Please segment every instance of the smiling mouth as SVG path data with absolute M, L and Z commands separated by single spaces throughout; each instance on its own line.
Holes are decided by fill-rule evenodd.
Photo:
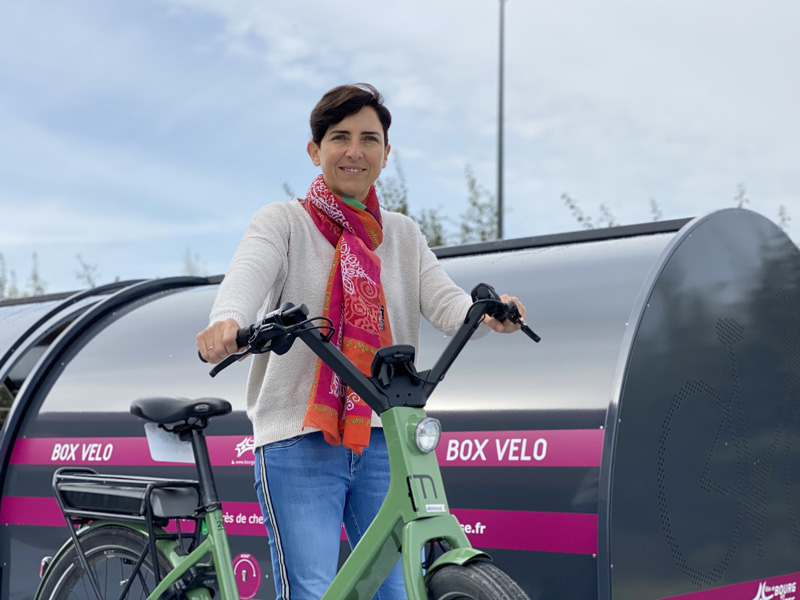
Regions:
M 360 173 L 364 171 L 366 169 L 347 167 L 341 167 L 342 170 L 348 173 Z

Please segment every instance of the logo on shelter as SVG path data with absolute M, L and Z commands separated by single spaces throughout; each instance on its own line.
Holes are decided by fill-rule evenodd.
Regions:
M 765 581 L 760 583 L 756 595 L 752 600 L 771 600 L 775 599 L 784 600 L 795 600 L 796 586 L 796 582 L 789 583 L 771 586 Z
M 235 447 L 236 455 L 236 459 L 232 460 L 230 464 L 252 466 L 254 463 L 254 458 L 255 448 L 254 437 L 248 436 L 241 440 Z M 247 454 L 250 453 L 247 458 L 242 459 L 243 455 Z

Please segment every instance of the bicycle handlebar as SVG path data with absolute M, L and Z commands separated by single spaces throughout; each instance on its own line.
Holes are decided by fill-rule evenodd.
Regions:
M 359 371 L 330 340 L 333 330 L 328 320 L 322 317 L 308 319 L 308 310 L 304 303 L 298 306 L 286 302 L 278 309 L 266 315 L 261 322 L 241 329 L 237 333 L 237 346 L 248 348 L 242 352 L 231 355 L 215 366 L 209 374 L 213 377 L 234 362 L 248 355 L 269 352 L 285 354 L 298 337 L 376 412 L 380 413 L 390 407 L 388 399 L 381 389 L 386 385 L 375 377 L 368 377 Z M 487 314 L 501 322 L 507 319 L 521 326 L 522 331 L 537 343 L 541 338 L 526 325 L 515 302 L 503 303 L 495 290 L 487 284 L 478 284 L 472 291 L 473 302 L 462 324 L 431 370 L 416 374 L 412 363 L 406 374 L 418 380 L 423 398 L 428 398 Z

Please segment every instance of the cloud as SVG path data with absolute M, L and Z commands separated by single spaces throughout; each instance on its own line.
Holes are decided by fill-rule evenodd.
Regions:
M 182 238 L 177 252 L 202 239 L 204 252 L 225 253 L 237 242 L 247 218 L 265 202 L 283 199 L 281 183 L 302 192 L 315 173 L 304 153 L 310 109 L 324 90 L 346 81 L 370 81 L 382 91 L 393 114 L 392 144 L 403 160 L 413 210 L 435 206 L 454 216 L 466 208 L 465 164 L 471 164 L 480 183 L 493 192 L 496 180 L 498 3 L 486 0 L 449 0 L 364 3 L 355 10 L 321 0 L 276 4 L 253 0 L 160 0 L 117 4 L 80 0 L 68 6 L 52 1 L 45 12 L 25 3 L 11 3 L 0 22 L 0 131 L 0 205 L 20 226 L 1 225 L 2 240 L 100 244 L 156 238 L 165 244 L 170 230 Z M 579 227 L 559 198 L 567 191 L 590 213 L 603 202 L 624 222 L 648 220 L 651 197 L 661 205 L 665 218 L 688 216 L 732 204 L 737 184 L 744 181 L 753 206 L 774 220 L 782 203 L 799 219 L 800 176 L 794 158 L 800 154 L 800 78 L 793 77 L 800 41 L 794 31 L 800 5 L 792 0 L 721 2 L 611 0 L 607 2 L 506 2 L 505 193 L 509 237 L 551 233 Z M 213 224 L 220 240 L 207 241 Z
M 145 148 L 125 145 L 109 140 L 83 137 L 22 119 L 19 115 L 9 114 L 0 104 L 0 127 L 14 144 L 0 146 L 0 173 L 5 183 L 1 196 L 4 204 L 20 203 L 36 205 L 43 198 L 60 198 L 76 212 L 101 218 L 104 213 L 112 211 L 130 218 L 131 213 L 149 212 L 158 213 L 171 219 L 181 213 L 189 222 L 199 215 L 217 214 L 217 206 L 234 196 L 244 200 L 252 194 L 221 178 L 220 173 L 201 171 L 199 167 L 177 157 L 152 154 Z M 253 211 L 259 203 L 255 199 Z
M 9 206 L 3 208 L 3 218 L 0 222 L 0 234 L 4 248 L 19 246 L 32 247 L 65 244 L 82 244 L 87 247 L 99 244 L 136 242 L 159 243 L 159 238 L 176 238 L 188 236 L 216 235 L 226 233 L 241 233 L 243 229 L 243 216 L 231 217 L 226 222 L 217 219 L 199 220 L 195 218 L 178 221 L 162 218 L 157 213 L 133 215 L 76 211 L 67 200 L 54 198 L 34 203 L 11 202 Z

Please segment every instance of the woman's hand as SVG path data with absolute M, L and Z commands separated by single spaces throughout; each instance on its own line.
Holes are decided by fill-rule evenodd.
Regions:
M 238 323 L 235 319 L 230 318 L 224 321 L 219 321 L 214 323 L 196 335 L 196 343 L 201 356 L 206 361 L 213 364 L 217 364 L 226 358 L 226 357 L 243 349 L 238 348 L 236 342 L 236 336 L 240 327 Z
M 494 318 L 487 315 L 483 322 L 495 331 L 502 333 L 511 333 L 520 329 L 522 325 L 513 323 L 508 319 L 501 322 Z M 518 308 L 523 321 L 525 317 L 525 307 L 519 299 L 515 297 L 504 294 L 500 296 L 501 301 L 505 302 L 514 301 Z

